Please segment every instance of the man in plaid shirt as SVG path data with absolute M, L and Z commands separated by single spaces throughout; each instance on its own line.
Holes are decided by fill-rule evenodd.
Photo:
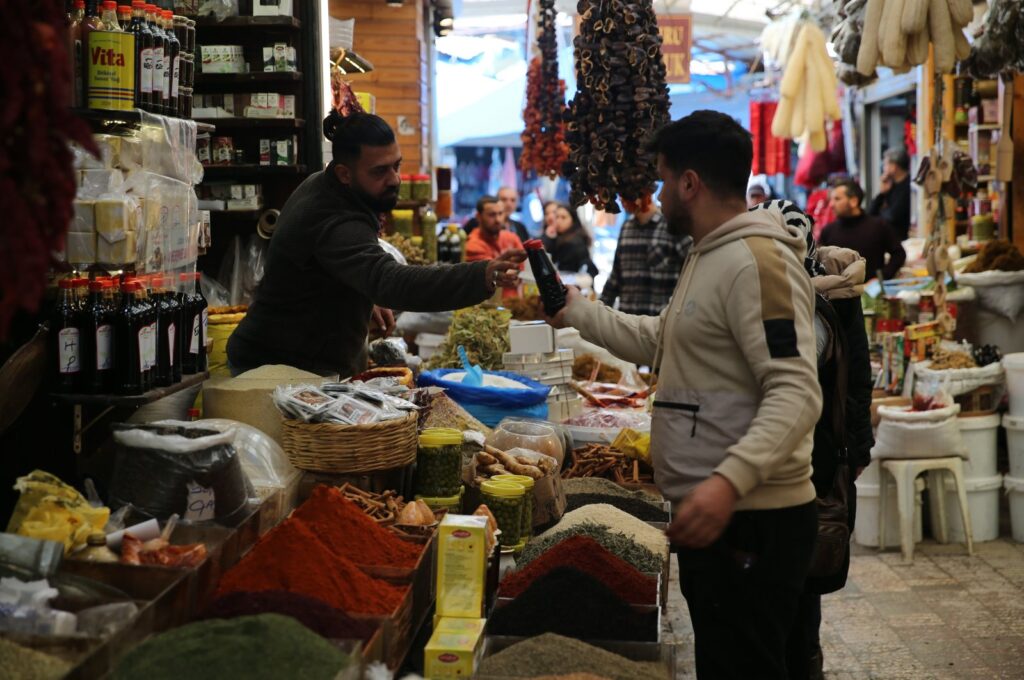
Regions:
M 625 222 L 621 231 L 614 257 L 613 269 L 601 293 L 601 301 L 608 306 L 614 306 L 615 300 L 619 301 L 618 309 L 628 314 L 657 316 L 670 300 L 692 241 L 691 237 L 677 238 L 668 233 L 666 221 L 658 209 L 652 206 L 648 211 L 636 214 Z

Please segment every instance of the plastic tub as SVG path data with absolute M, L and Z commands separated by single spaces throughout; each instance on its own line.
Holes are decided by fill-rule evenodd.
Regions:
M 968 458 L 965 468 L 965 477 L 969 479 L 984 478 L 989 478 L 997 474 L 997 436 L 1001 418 L 997 415 L 971 417 L 961 417 L 956 420 L 966 449 L 968 453 Z
M 1024 418 L 1024 352 L 1005 355 L 1002 360 L 1006 372 L 1006 382 L 1009 395 L 1009 409 L 1010 415 L 1020 418 Z
M 458 494 L 450 497 L 428 497 L 420 495 L 415 495 L 413 500 L 423 500 L 433 511 L 446 510 L 452 513 L 459 513 L 461 510 L 461 503 L 464 491 L 464 486 Z
M 974 542 L 992 541 L 999 537 L 999 494 L 1003 484 L 1002 474 L 985 478 L 965 479 L 965 486 Z M 949 543 L 962 543 L 966 540 L 956 492 L 952 480 L 947 478 L 945 486 L 945 507 Z M 938 519 L 935 515 L 936 506 L 932 505 L 932 527 L 938 526 Z
M 856 484 L 857 490 L 857 514 L 854 532 L 854 540 L 861 545 L 871 547 L 878 547 L 879 529 L 879 486 L 858 480 Z M 886 521 L 886 548 L 900 547 L 900 525 L 895 484 L 890 482 L 888 490 Z M 922 502 L 920 492 L 923 483 L 918 479 L 915 505 L 914 522 L 914 542 L 920 542 L 923 538 L 922 515 L 921 510 Z
M 1008 494 L 1011 520 L 1011 530 L 1013 541 L 1024 543 L 1024 479 L 1007 476 L 1004 479 L 1004 486 Z
M 1008 476 L 1017 479 L 1024 479 L 1024 417 L 1016 417 L 1006 413 L 1002 420 L 1002 425 L 1006 429 L 1009 464 L 1009 472 Z

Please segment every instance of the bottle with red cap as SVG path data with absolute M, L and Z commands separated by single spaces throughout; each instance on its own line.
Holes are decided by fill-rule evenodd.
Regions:
M 178 95 L 180 71 L 179 56 L 181 45 L 173 29 L 173 12 L 169 10 L 162 10 L 162 25 L 165 35 L 165 63 L 164 106 L 166 115 L 174 116 L 178 115 Z
M 532 239 L 525 242 L 524 245 L 534 278 L 537 284 L 545 312 L 549 317 L 553 316 L 566 305 L 566 289 L 559 276 L 557 270 L 543 247 L 542 241 L 538 239 Z
M 146 11 L 147 24 L 153 37 L 152 60 L 152 95 L 151 112 L 164 114 L 163 101 L 163 78 L 165 63 L 165 53 L 166 43 L 165 36 L 157 21 L 158 8 L 153 4 L 146 4 Z
M 63 279 L 58 282 L 59 294 L 57 303 L 50 321 L 49 334 L 51 349 L 51 379 L 53 391 L 71 393 L 81 390 L 82 368 L 82 313 L 75 299 L 74 279 Z
M 144 342 L 142 334 L 140 311 L 136 303 L 136 288 L 142 286 L 136 280 L 125 280 L 120 286 L 121 296 L 120 301 L 115 317 L 115 330 L 114 345 L 116 349 L 115 360 L 115 385 L 117 393 L 129 395 L 141 394 L 143 390 L 143 368 L 142 349 Z
M 208 322 L 208 307 L 206 299 L 202 294 L 200 285 L 201 274 L 181 274 L 182 289 L 178 296 L 181 303 L 185 329 L 182 352 L 182 374 L 200 373 L 206 370 L 207 365 L 205 348 Z
M 146 110 L 150 110 L 152 103 L 153 82 L 152 78 L 153 68 L 153 51 L 154 39 L 146 20 L 145 2 L 141 0 L 132 0 L 132 19 L 126 29 L 135 35 L 136 65 L 136 107 Z
M 84 320 L 83 339 L 83 391 L 98 394 L 111 393 L 115 391 L 115 379 L 114 362 L 115 358 L 114 335 L 114 314 L 107 304 L 104 291 L 106 284 L 98 279 L 89 283 L 89 298 L 83 316 Z
M 181 348 L 178 336 L 181 328 L 180 305 L 172 291 L 168 290 L 169 278 L 159 277 L 153 279 L 153 290 L 152 297 L 157 309 L 157 359 L 155 385 L 160 386 L 168 386 L 181 380 Z

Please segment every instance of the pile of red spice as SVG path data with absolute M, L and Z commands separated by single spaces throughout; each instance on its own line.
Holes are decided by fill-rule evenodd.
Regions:
M 319 485 L 313 491 L 309 499 L 292 513 L 292 519 L 303 523 L 336 555 L 361 565 L 388 566 L 411 568 L 415 566 L 422 550 L 422 546 L 402 540 L 392 532 L 381 526 L 345 497 L 337 488 Z
M 269 590 L 282 590 L 319 599 L 344 612 L 383 616 L 392 615 L 401 602 L 407 589 L 367 575 L 351 561 L 335 553 L 326 546 L 304 522 L 289 518 L 265 535 L 237 565 L 224 574 L 219 585 L 217 597 L 240 591 L 258 592 Z
M 559 543 L 528 564 L 525 568 L 508 574 L 501 582 L 499 596 L 513 598 L 521 594 L 536 580 L 558 567 L 570 567 L 590 575 L 605 585 L 624 601 L 633 604 L 652 605 L 657 603 L 657 580 L 641 572 L 603 547 L 598 542 L 587 536 L 574 536 Z

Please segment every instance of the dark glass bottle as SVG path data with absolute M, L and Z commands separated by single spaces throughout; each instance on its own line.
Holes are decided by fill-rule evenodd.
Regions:
M 182 351 L 182 374 L 195 374 L 206 370 L 206 361 L 205 346 L 207 319 L 207 303 L 199 288 L 199 274 L 182 274 L 180 278 L 183 284 L 179 299 L 182 303 L 185 331 L 184 343 Z
M 197 372 L 203 372 L 207 370 L 206 341 L 208 337 L 208 303 L 201 290 L 201 273 L 197 273 L 191 274 L 194 282 L 193 294 L 193 298 L 196 308 L 199 312 L 200 324 L 200 331 L 197 364 Z
M 530 239 L 524 245 L 530 265 L 540 293 L 545 312 L 549 317 L 555 315 L 566 305 L 566 290 L 559 277 L 557 271 L 550 258 L 544 249 L 542 241 L 538 239 Z
M 182 362 L 180 337 L 182 333 L 183 325 L 182 307 L 176 293 L 175 277 L 165 277 L 162 282 L 163 286 L 161 298 L 166 322 L 165 328 L 166 332 L 161 335 L 164 343 L 160 352 L 166 351 L 170 367 L 170 379 L 172 384 L 181 381 L 182 373 Z
M 100 281 L 92 281 L 89 285 L 89 297 L 83 316 L 84 320 L 83 343 L 83 391 L 98 394 L 113 393 L 115 386 L 114 312 L 110 309 L 104 296 L 104 283 Z
M 135 35 L 136 63 L 136 107 L 146 110 L 150 110 L 152 103 L 152 95 L 153 83 L 152 79 L 153 65 L 153 53 L 154 39 L 146 20 L 145 3 L 141 0 L 132 0 L 132 20 L 126 29 Z
M 74 280 L 62 278 L 59 282 L 59 294 L 57 304 L 52 315 L 49 331 L 51 350 L 51 364 L 52 390 L 59 392 L 70 393 L 80 390 L 82 374 L 82 320 L 80 310 L 75 299 Z
M 181 49 L 181 44 L 173 29 L 173 12 L 165 9 L 162 13 L 162 23 L 166 39 L 166 52 L 168 56 L 165 60 L 165 95 L 164 104 L 166 115 L 173 116 L 178 116 L 178 96 L 180 69 L 179 56 Z
M 154 382 L 155 386 L 170 386 L 173 382 L 174 352 L 177 328 L 176 319 L 167 301 L 169 295 L 165 292 L 163 278 L 157 277 L 152 280 L 151 300 L 155 308 L 157 321 L 155 377 Z
M 115 334 L 114 345 L 116 349 L 115 362 L 116 387 L 118 393 L 129 395 L 142 393 L 142 362 L 141 349 L 143 342 L 141 335 L 141 322 L 136 304 L 135 293 L 137 282 L 127 281 L 121 284 L 121 298 L 115 317 Z
M 154 387 L 156 372 L 156 337 L 157 317 L 156 310 L 148 296 L 146 282 L 139 281 L 136 288 L 136 304 L 141 321 L 142 357 L 142 383 L 143 391 L 148 391 Z
M 163 78 L 165 63 L 165 49 L 166 45 L 164 33 L 160 28 L 157 21 L 157 14 L 158 10 L 154 4 L 146 4 L 146 11 L 147 24 L 153 37 L 153 49 L 152 96 L 151 111 L 160 114 L 165 112 L 163 104 Z

